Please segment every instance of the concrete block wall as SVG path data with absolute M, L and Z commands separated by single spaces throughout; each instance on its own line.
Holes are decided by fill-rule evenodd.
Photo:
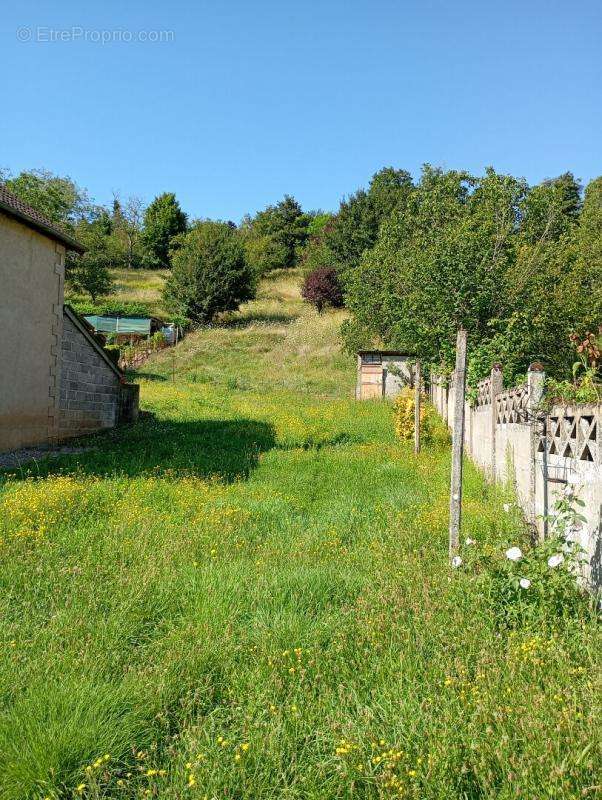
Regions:
M 63 320 L 62 349 L 60 380 L 59 418 L 58 434 L 59 440 L 84 434 L 96 430 L 113 427 L 119 422 L 121 381 L 119 375 L 107 362 L 69 317 L 65 316 Z
M 580 511 L 587 520 L 576 535 L 587 556 L 583 577 L 593 589 L 602 589 L 602 405 L 587 405 L 555 407 L 544 414 L 539 408 L 544 386 L 544 373 L 538 368 L 530 369 L 526 385 L 503 389 L 501 370 L 497 364 L 488 379 L 479 384 L 475 403 L 465 405 L 464 443 L 467 453 L 489 478 L 501 483 L 511 482 L 525 517 L 542 538 L 544 534 L 545 498 L 547 494 L 547 514 L 551 516 L 556 500 L 568 485 L 586 505 Z M 454 397 L 454 380 L 432 374 L 430 388 L 431 400 L 442 418 L 451 426 Z M 544 480 L 544 447 L 547 460 L 547 480 Z

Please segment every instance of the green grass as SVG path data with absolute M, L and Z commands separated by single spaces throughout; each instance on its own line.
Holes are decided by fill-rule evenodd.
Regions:
M 159 353 L 141 370 L 143 416 L 138 425 L 93 439 L 95 449 L 7 477 L 0 490 L 1 588 L 0 635 L 0 797 L 7 800 L 51 797 L 132 798 L 402 798 L 427 799 L 593 798 L 600 795 L 599 677 L 601 643 L 596 619 L 586 609 L 564 619 L 544 618 L 508 631 L 496 613 L 495 600 L 469 570 L 450 571 L 447 559 L 448 448 L 426 447 L 419 457 L 393 438 L 390 405 L 352 400 L 355 361 L 339 354 L 336 335 L 340 314 L 317 317 L 302 307 L 292 278 L 281 275 L 264 284 L 261 297 L 215 327 L 190 335 L 175 353 L 175 382 L 171 353 Z M 477 548 L 499 550 L 506 542 L 527 545 L 518 517 L 501 510 L 506 497 L 490 488 L 469 464 L 466 468 L 464 535 L 477 539 Z
M 81 295 L 67 288 L 65 300 L 81 313 L 103 313 L 110 310 L 119 309 L 127 313 L 146 314 L 166 319 L 170 319 L 170 314 L 164 306 L 162 298 L 162 291 L 165 279 L 170 272 L 166 270 L 142 270 L 112 269 L 111 273 L 114 283 L 115 291 L 106 297 L 98 299 L 96 303 L 92 303 L 89 296 Z

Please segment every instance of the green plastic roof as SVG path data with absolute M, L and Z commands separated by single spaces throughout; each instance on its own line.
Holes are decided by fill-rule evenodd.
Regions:
M 142 335 L 146 335 L 150 334 L 151 322 L 151 318 L 108 317 L 104 316 L 89 315 L 84 318 L 97 332 L 104 333 L 137 334 Z

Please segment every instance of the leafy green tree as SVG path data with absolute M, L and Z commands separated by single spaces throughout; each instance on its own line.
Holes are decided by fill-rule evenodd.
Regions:
M 583 207 L 579 222 L 579 226 L 576 234 L 580 269 L 589 275 L 592 283 L 592 290 L 597 303 L 601 305 L 602 285 L 602 177 L 598 177 L 590 182 L 585 190 Z
M 321 267 L 332 267 L 338 270 L 341 274 L 356 269 L 363 253 L 371 249 L 376 242 L 381 224 L 396 210 L 405 206 L 413 190 L 412 178 L 407 171 L 388 167 L 379 171 L 372 177 L 368 190 L 360 189 L 354 194 L 341 202 L 338 213 L 330 218 L 322 218 L 319 222 L 321 229 L 315 235 L 313 229 L 303 256 L 304 271 L 309 272 Z
M 578 223 L 581 206 L 581 186 L 571 173 L 567 172 L 556 178 L 545 181 L 529 190 L 525 197 L 520 209 L 521 219 L 520 229 L 522 241 L 531 244 L 544 244 L 551 240 L 556 241 L 574 225 Z
M 91 222 L 87 220 L 81 220 L 76 229 L 75 234 L 78 240 L 86 249 L 82 255 L 72 252 L 67 252 L 65 271 L 67 283 L 76 291 L 89 294 L 93 303 L 100 297 L 114 292 L 114 286 L 109 269 L 112 265 L 110 242 L 110 236 L 105 232 L 105 219 L 97 219 Z
M 308 235 L 309 216 L 303 213 L 301 206 L 293 197 L 286 195 L 280 202 L 257 213 L 253 219 L 247 218 L 243 221 L 243 233 L 248 261 L 257 275 L 261 275 L 278 268 L 290 268 L 296 266 Z
M 173 193 L 165 193 L 156 197 L 147 208 L 144 214 L 144 228 L 142 236 L 142 243 L 145 252 L 144 263 L 146 267 L 155 269 L 171 267 L 171 254 L 178 237 L 187 230 L 187 218 Z
M 237 232 L 225 222 L 203 221 L 198 223 L 186 234 L 181 236 L 177 248 L 173 253 L 173 263 L 172 272 L 166 283 L 164 295 L 167 303 L 179 314 L 198 324 L 208 323 L 220 312 L 236 310 L 241 303 L 252 298 L 255 291 L 255 282 L 253 273 L 246 261 L 243 244 Z
M 307 235 L 309 239 L 322 236 L 327 225 L 332 222 L 333 216 L 331 213 L 318 211 L 310 213 L 308 215 Z
M 24 202 L 45 216 L 52 222 L 71 230 L 79 220 L 87 218 L 94 209 L 87 193 L 68 177 L 57 176 L 49 171 L 41 169 L 35 169 L 22 172 L 14 177 L 6 176 L 5 183 L 6 187 Z
M 492 169 L 480 181 L 463 172 L 438 170 L 426 165 L 420 184 L 382 225 L 375 247 L 364 255 L 357 268 L 344 273 L 347 305 L 352 311 L 356 326 L 348 326 L 349 333 L 355 335 L 358 329 L 385 343 L 418 355 L 428 362 L 451 364 L 457 328 L 462 324 L 469 332 L 473 342 L 488 334 L 488 322 L 503 310 L 506 274 L 513 257 L 517 213 L 525 188 L 523 183 L 508 176 L 497 175 Z

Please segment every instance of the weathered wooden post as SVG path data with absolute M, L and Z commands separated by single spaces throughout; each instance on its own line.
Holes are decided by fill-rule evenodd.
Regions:
M 415 366 L 415 374 L 414 379 L 415 383 L 414 390 L 415 403 L 414 422 L 414 450 L 417 455 L 420 451 L 420 421 L 421 399 L 421 364 L 420 360 L 417 360 Z
M 462 482 L 462 466 L 464 435 L 465 394 L 466 350 L 467 336 L 465 329 L 460 328 L 457 335 L 456 358 L 454 385 L 454 399 L 452 441 L 452 455 L 450 501 L 449 536 L 449 554 L 451 559 L 458 551 L 461 522 Z

